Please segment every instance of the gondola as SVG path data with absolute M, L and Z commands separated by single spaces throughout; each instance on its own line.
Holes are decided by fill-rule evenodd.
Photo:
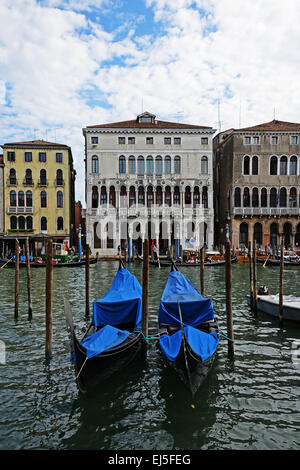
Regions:
M 257 257 L 256 258 L 257 262 L 264 264 L 268 266 L 280 266 L 281 262 L 280 259 L 273 259 L 269 258 L 265 259 Z M 293 267 L 300 267 L 300 261 L 294 260 L 296 261 L 292 261 L 285 259 L 284 260 L 284 266 Z
M 159 348 L 166 361 L 175 371 L 194 396 L 211 368 L 219 342 L 219 327 L 214 315 L 212 300 L 202 296 L 189 280 L 173 264 L 162 296 L 158 312 L 159 332 Z
M 80 260 L 82 261 L 75 261 L 61 262 L 53 263 L 53 267 L 56 268 L 62 268 L 69 267 L 67 268 L 85 266 L 85 260 Z M 0 267 L 5 265 L 5 267 L 15 267 L 15 263 L 14 259 L 8 260 L 10 259 L 1 259 L 0 257 Z M 46 262 L 44 261 L 30 261 L 30 267 L 33 268 L 45 268 L 46 266 Z M 98 260 L 98 256 L 90 259 L 89 264 L 92 265 L 96 264 Z M 26 267 L 26 261 L 21 261 L 20 259 L 19 264 L 19 268 Z
M 181 267 L 196 267 L 200 268 L 200 262 L 194 263 L 196 262 L 188 262 L 167 261 L 160 260 L 159 263 L 161 267 L 168 267 L 172 266 L 172 263 L 174 262 L 176 266 Z M 222 259 L 223 260 L 208 260 L 204 261 L 204 266 L 210 267 L 220 266 L 224 266 L 226 263 L 226 261 Z M 152 260 L 148 263 L 155 266 L 158 266 L 158 260 Z M 236 257 L 232 257 L 231 262 L 233 263 L 237 262 L 237 257 L 235 256 Z
M 107 380 L 113 375 L 122 370 L 130 371 L 134 363 L 145 356 L 145 344 L 141 330 L 142 302 L 142 288 L 135 276 L 126 269 L 120 260 L 119 269 L 109 290 L 103 298 L 93 303 L 93 314 L 91 323 L 81 342 L 76 337 L 69 301 L 64 299 L 67 328 L 70 337 L 71 361 L 74 365 L 76 381 L 79 390 L 84 393 Z

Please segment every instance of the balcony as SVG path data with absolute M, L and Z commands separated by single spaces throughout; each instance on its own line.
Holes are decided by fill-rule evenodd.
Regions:
M 11 187 L 12 186 L 17 186 L 18 183 L 16 178 L 9 178 L 7 181 L 7 186 Z
M 21 206 L 23 207 L 17 206 L 9 206 L 7 212 L 9 214 L 33 214 L 33 207 L 27 207 Z
M 28 178 L 23 180 L 23 185 L 26 186 L 34 186 L 33 180 Z
M 44 187 L 48 186 L 48 184 L 47 179 L 40 179 L 38 183 L 38 184 L 40 187 Z
M 300 216 L 300 208 L 294 207 L 279 207 L 257 208 L 246 207 L 242 208 L 233 208 L 233 217 L 260 217 L 265 216 L 263 217 L 286 216 Z
M 61 187 L 64 186 L 64 180 L 62 179 L 56 179 L 55 182 L 56 187 L 61 186 Z

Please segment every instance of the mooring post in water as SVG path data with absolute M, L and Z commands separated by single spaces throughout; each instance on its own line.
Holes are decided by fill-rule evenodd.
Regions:
M 280 263 L 280 274 L 279 293 L 279 322 L 281 328 L 283 325 L 283 283 L 284 263 L 284 234 L 282 234 L 281 239 L 281 244 Z
M 230 241 L 225 241 L 225 257 L 226 263 L 225 267 L 226 283 L 226 309 L 227 325 L 228 347 L 228 357 L 233 357 L 234 353 L 234 333 L 233 329 L 232 306 L 232 275 L 231 254 Z
M 205 292 L 204 283 L 204 246 L 203 246 L 200 251 L 200 277 L 201 291 L 201 295 L 203 295 L 203 297 Z
M 89 244 L 86 244 L 85 257 L 85 276 L 86 296 L 86 306 L 85 313 L 87 317 L 89 316 L 90 312 L 89 300 L 90 280 L 90 269 L 89 250 Z
M 249 240 L 248 245 L 248 249 L 249 267 L 249 272 L 250 290 L 250 307 L 252 311 L 253 309 L 253 271 L 252 254 L 251 247 L 251 243 Z
M 257 315 L 257 272 L 256 253 L 256 241 L 253 235 L 253 309 L 254 315 Z
M 15 243 L 15 318 L 19 317 L 18 316 L 19 310 L 19 251 L 20 249 L 19 242 L 16 238 Z
M 149 240 L 145 238 L 143 248 L 143 267 L 142 290 L 142 332 L 144 337 L 148 337 L 148 303 L 149 283 L 149 255 L 148 257 L 149 249 Z
M 32 305 L 31 286 L 31 278 L 30 261 L 29 242 L 28 236 L 26 239 L 26 260 L 27 276 L 27 280 L 28 300 L 28 319 L 30 320 L 32 317 Z
M 52 331 L 53 322 L 52 315 L 52 306 L 53 284 L 53 250 L 52 239 L 48 239 L 46 247 L 47 247 L 46 252 L 46 346 L 45 350 L 46 360 L 51 359 L 51 353 Z

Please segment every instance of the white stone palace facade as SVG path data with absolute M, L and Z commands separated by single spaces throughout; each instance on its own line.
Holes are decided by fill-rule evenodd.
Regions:
M 132 250 L 141 253 L 143 238 L 148 237 L 151 241 L 150 246 L 159 246 L 160 254 L 167 254 L 180 239 L 180 250 L 189 248 L 189 239 L 194 239 L 201 242 L 201 235 L 209 249 L 213 248 L 214 213 L 213 209 L 212 138 L 215 131 L 212 127 L 184 124 L 157 120 L 155 115 L 145 112 L 133 120 L 107 124 L 88 126 L 83 129 L 85 141 L 86 207 L 86 239 L 93 253 L 102 255 L 117 254 L 119 248 L 124 249 L 128 247 L 128 240 L 132 241 Z

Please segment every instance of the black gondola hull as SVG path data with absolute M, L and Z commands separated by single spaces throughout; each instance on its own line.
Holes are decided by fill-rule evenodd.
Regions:
M 79 389 L 83 393 L 92 388 L 104 382 L 119 371 L 124 369 L 136 360 L 145 358 L 145 349 L 142 334 L 138 333 L 139 334 L 131 334 L 121 345 L 117 346 L 89 359 L 87 359 L 85 348 L 79 343 L 74 334 L 71 343 L 71 351 L 72 361 L 75 367 L 76 382 Z
M 85 261 L 77 261 L 79 262 L 59 263 L 53 263 L 53 268 L 59 268 L 70 267 L 68 268 L 74 267 L 78 267 L 85 266 Z M 0 266 L 7 265 L 4 267 L 15 267 L 15 264 L 14 260 L 9 261 L 4 259 L 0 259 Z M 30 267 L 33 268 L 45 268 L 47 263 L 43 262 L 39 263 L 37 262 L 30 262 Z M 27 267 L 26 262 L 19 262 L 19 266 L 20 268 L 24 267 L 25 268 Z M 97 258 L 95 258 L 90 260 L 89 264 L 92 265 L 97 263 Z

